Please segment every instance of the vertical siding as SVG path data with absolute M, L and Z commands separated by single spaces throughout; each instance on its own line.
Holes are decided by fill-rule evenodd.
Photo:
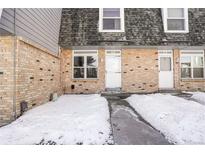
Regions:
M 57 9 L 41 8 L 43 9 L 37 8 L 39 9 L 28 8 L 30 9 L 16 9 L 16 21 L 15 19 L 16 25 L 16 35 L 25 37 L 26 38 L 52 51 L 57 53 L 58 49 L 58 42 L 60 26 L 61 16 L 61 9 L 55 8 Z M 14 33 L 14 9 L 4 9 L 2 13 L 2 18 L 0 21 L 0 28 L 6 30 L 11 33 Z

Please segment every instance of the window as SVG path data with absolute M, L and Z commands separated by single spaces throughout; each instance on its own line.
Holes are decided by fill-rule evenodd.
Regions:
M 91 50 L 90 51 L 86 50 L 77 50 L 73 51 L 73 78 L 76 79 L 93 79 L 97 78 L 98 66 L 98 62 L 97 51 Z
M 103 8 L 99 10 L 99 31 L 102 32 L 124 32 L 124 9 L 120 8 Z
M 172 68 L 171 67 L 172 63 L 171 65 L 171 57 L 160 57 L 160 71 L 171 71 Z
M 168 32 L 173 33 L 187 33 L 188 31 L 188 9 L 182 8 L 165 8 L 167 9 L 162 9 L 163 14 L 163 18 L 164 28 L 165 32 L 170 33 Z
M 204 64 L 204 51 L 199 51 L 195 52 L 191 51 L 182 51 L 181 54 L 181 59 L 180 57 L 181 65 L 181 78 L 204 78 L 205 75 L 204 70 L 205 69 Z

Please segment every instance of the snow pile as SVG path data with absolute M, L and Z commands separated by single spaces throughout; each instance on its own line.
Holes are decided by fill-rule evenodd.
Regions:
M 169 95 L 155 94 L 150 95 L 133 95 L 127 99 L 130 105 L 134 107 L 137 112 L 148 122 L 157 129 L 165 135 L 168 140 L 174 143 L 179 144 L 205 144 L 205 106 L 202 105 L 193 101 L 189 101 L 182 98 L 177 97 Z
M 9 125 L 0 128 L 0 144 L 108 144 L 113 142 L 110 136 L 111 132 L 109 120 L 109 113 L 108 104 L 105 98 L 101 97 L 98 95 L 64 95 L 59 98 L 56 102 L 50 102 L 46 104 L 33 109 L 29 111 L 24 115 Z
M 192 98 L 202 104 L 205 105 L 205 93 L 203 92 L 191 92 L 191 94 L 193 94 L 191 98 Z

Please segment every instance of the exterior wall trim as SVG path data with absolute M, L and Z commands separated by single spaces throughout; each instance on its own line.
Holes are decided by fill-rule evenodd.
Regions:
M 130 49 L 150 49 L 167 50 L 177 49 L 184 50 L 205 50 L 205 46 L 73 46 L 69 48 L 64 48 L 62 49 L 78 50 L 97 50 L 102 48 L 106 50 L 113 50 Z

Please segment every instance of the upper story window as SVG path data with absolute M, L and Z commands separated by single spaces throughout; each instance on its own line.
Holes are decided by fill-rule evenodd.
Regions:
M 188 33 L 189 29 L 188 31 L 188 9 L 184 8 L 165 8 L 167 9 L 162 9 L 163 14 L 163 18 L 164 28 L 165 32 L 170 33 Z
M 180 58 L 181 66 L 181 78 L 189 79 L 196 78 L 204 78 L 205 76 L 205 71 L 204 73 L 205 68 L 204 59 L 204 51 L 189 51 L 183 50 L 182 49 Z
M 124 9 L 122 8 L 101 8 L 99 11 L 99 31 L 102 32 L 124 32 Z

